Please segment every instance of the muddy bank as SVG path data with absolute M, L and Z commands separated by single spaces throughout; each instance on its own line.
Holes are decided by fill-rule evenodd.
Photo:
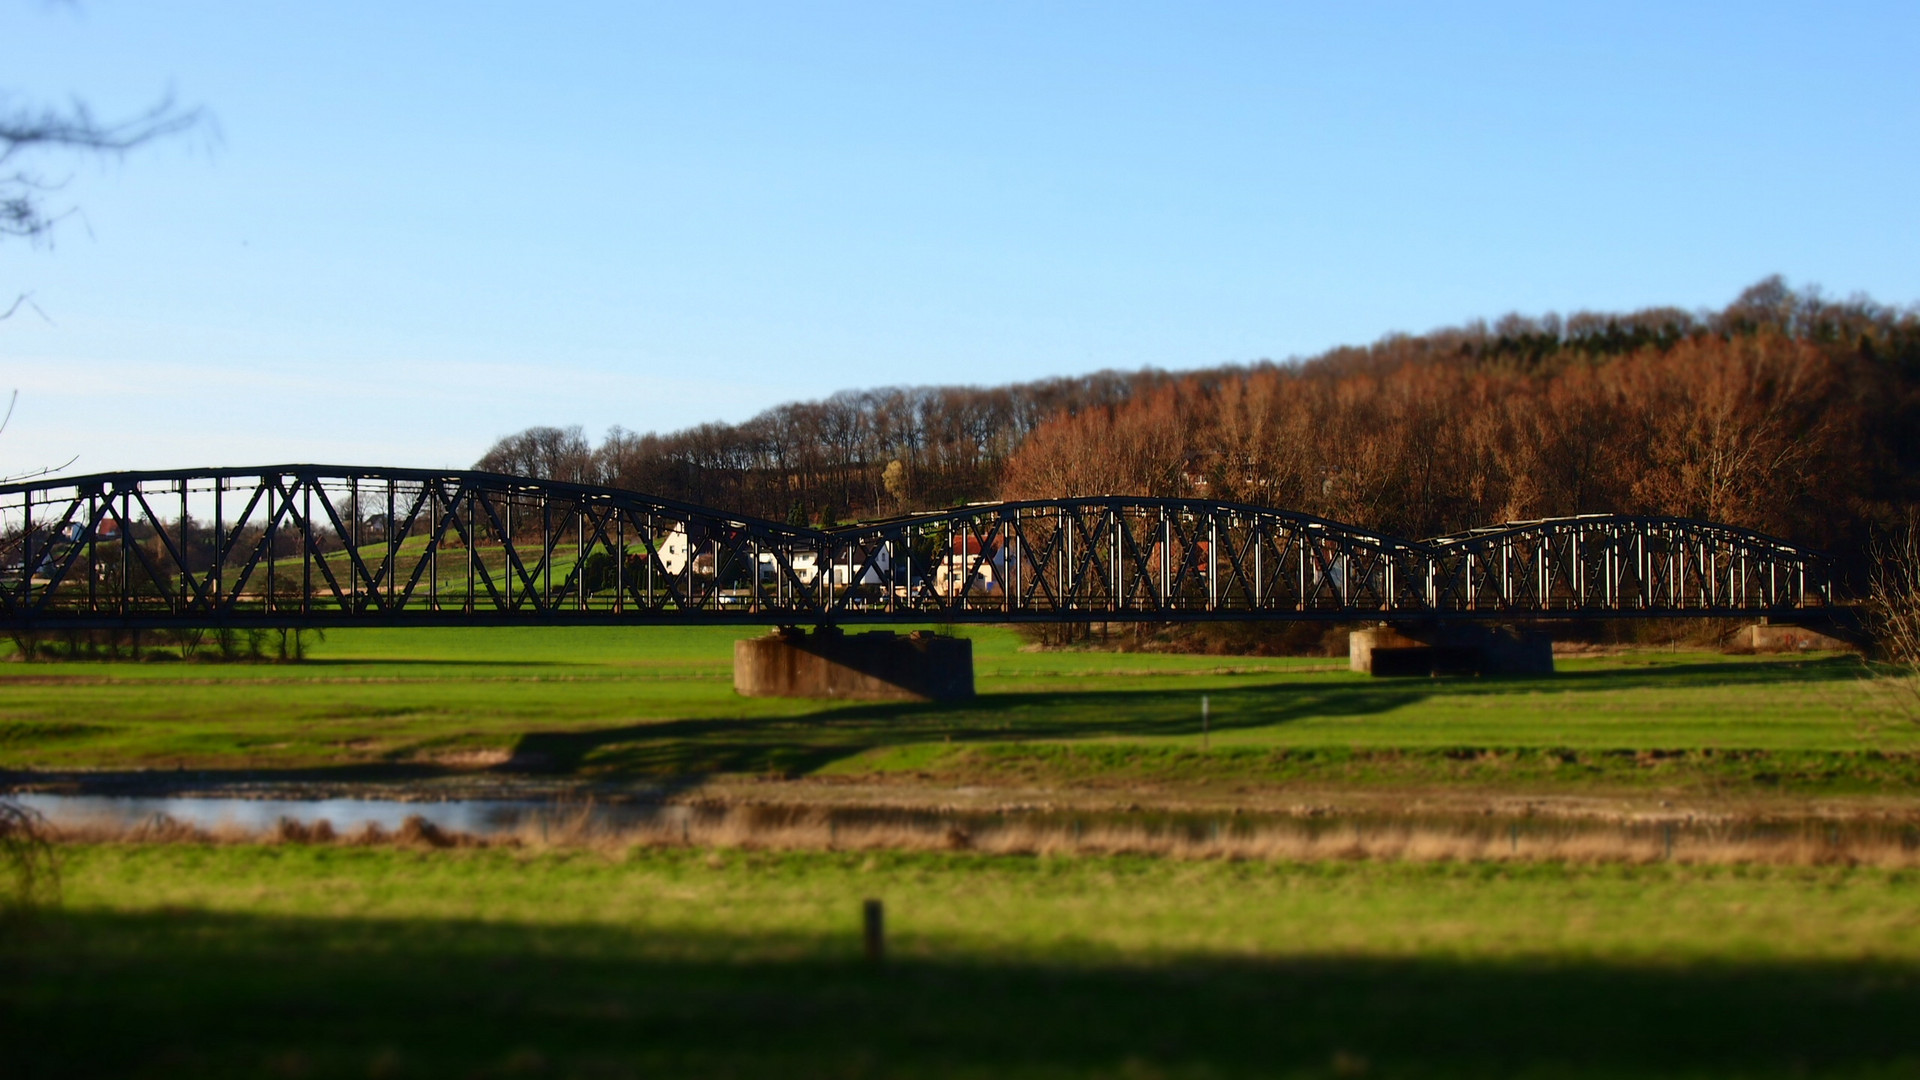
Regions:
M 203 798 L 285 800 L 371 799 L 426 803 L 458 800 L 603 801 L 665 801 L 700 779 L 685 780 L 598 782 L 574 778 L 463 769 L 432 765 L 407 764 L 333 767 L 308 770 L 242 769 L 220 770 L 0 770 L 0 792 L 35 793 L 140 798 Z

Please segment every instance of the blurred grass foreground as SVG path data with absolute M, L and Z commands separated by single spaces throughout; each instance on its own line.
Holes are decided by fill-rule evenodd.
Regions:
M 1920 879 L 1912 872 L 1848 867 L 1758 868 L 1251 861 L 637 848 L 622 852 L 280 845 L 102 845 L 64 850 L 65 904 L 5 938 L 0 1001 L 11 1076 L 1396 1076 L 1898 1076 L 1920 1069 Z M 889 959 L 872 965 L 860 953 L 861 901 L 885 900 Z

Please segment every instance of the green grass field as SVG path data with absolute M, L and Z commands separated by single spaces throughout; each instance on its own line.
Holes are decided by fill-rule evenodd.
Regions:
M 548 851 L 275 844 L 60 846 L 64 903 L 25 922 L 0 922 L 0 1051 L 7 1076 L 1486 1076 L 1908 1076 L 1920 1071 L 1920 876 L 1898 868 L 1367 861 L 1336 862 L 680 848 Z M 1896 718 L 1858 660 L 1653 650 L 1569 661 L 1543 679 L 1376 680 L 1350 674 L 1339 661 L 1023 651 L 1014 633 L 974 630 L 980 697 L 953 706 L 748 700 L 731 691 L 731 629 L 336 631 L 304 663 L 14 662 L 0 664 L 0 769 L 61 771 L 187 770 L 206 778 L 407 780 L 527 771 L 600 782 L 778 775 L 822 793 L 857 785 L 1120 791 L 1119 804 L 1202 790 L 1229 800 L 1298 789 L 1411 790 L 1772 797 L 1773 812 L 1837 794 L 1864 794 L 1871 814 L 1908 813 L 1920 778 L 1920 727 Z M 892 958 L 878 969 L 859 958 L 860 901 L 886 900 Z M 1200 696 L 1211 700 L 1212 732 L 1201 744 Z
M 1920 1067 L 1920 881 L 1911 872 L 1348 863 L 1292 865 L 1138 859 L 636 850 L 620 854 L 245 846 L 68 847 L 64 908 L 0 939 L 0 1006 L 9 1076 L 1036 1076 L 1906 1076 Z M 886 901 L 891 961 L 875 970 L 860 959 L 859 903 L 870 896 Z
M 911 775 L 968 782 L 1198 781 L 1467 782 L 1558 786 L 1656 783 L 1779 790 L 1908 791 L 1920 778 L 1920 725 L 1897 720 L 1851 656 L 1737 657 L 1708 652 L 1652 651 L 1565 661 L 1551 678 L 1382 680 L 1349 674 L 1341 661 L 1021 650 L 1018 635 L 996 628 L 973 629 L 980 696 L 968 704 L 930 705 L 740 699 L 730 687 L 732 628 L 336 630 L 302 663 L 52 662 L 0 664 L 0 768 L 387 771 L 491 764 L 592 779 L 723 774 Z M 1200 752 L 1200 697 L 1211 700 L 1211 736 Z

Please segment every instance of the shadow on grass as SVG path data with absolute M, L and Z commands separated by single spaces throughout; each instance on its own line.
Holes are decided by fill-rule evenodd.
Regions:
M 8 1040 L 9 1076 L 443 1075 L 1044 1076 L 1508 1075 L 1911 1075 L 1920 1059 L 1911 1019 L 1920 1013 L 1920 969 L 1908 963 L 1732 961 L 1695 965 L 1554 961 L 1330 958 L 1129 962 L 1101 955 L 1054 962 L 1028 955 L 975 956 L 897 928 L 894 960 L 879 970 L 858 962 L 854 931 L 835 939 L 428 920 L 317 919 L 192 913 L 171 914 L 68 913 L 50 917 L 31 940 L 1 945 L 0 1015 L 24 1038 Z
M 530 733 L 521 737 L 503 771 L 602 772 L 661 774 L 765 772 L 792 774 L 811 772 L 853 754 L 887 746 L 934 741 L 991 742 L 1189 735 L 1198 732 L 1199 693 L 1185 689 L 988 694 L 960 703 L 878 703 L 843 706 L 801 716 L 677 720 L 580 731 Z M 1379 684 L 1356 686 L 1265 686 L 1209 690 L 1216 732 L 1277 725 L 1311 718 L 1376 714 L 1420 700 L 1432 692 L 1426 686 Z
M 1495 681 L 1495 686 L 1504 683 L 1525 683 L 1529 689 L 1563 688 L 1569 690 L 1651 688 L 1701 688 L 1850 681 L 1866 677 L 1870 672 L 1857 656 L 1843 655 L 1807 659 L 1756 661 L 1688 661 L 1570 671 L 1535 678 Z
M 800 716 L 674 720 L 601 729 L 529 733 L 520 739 L 504 771 L 684 774 L 763 772 L 791 775 L 811 772 L 863 751 L 903 744 L 935 742 L 980 743 L 1192 736 L 1199 732 L 1199 690 L 1181 689 L 991 693 L 960 703 L 877 703 L 840 706 Z M 1843 657 L 1787 663 L 1695 662 L 1640 669 L 1575 672 L 1538 677 L 1342 680 L 1289 677 L 1209 690 L 1214 733 L 1278 726 L 1305 720 L 1370 716 L 1417 704 L 1439 694 L 1455 696 L 1569 693 L 1668 688 L 1689 689 L 1850 680 L 1859 677 L 1859 663 Z
M 980 744 L 1197 736 L 1200 687 L 1175 688 L 989 693 L 965 702 L 935 704 L 908 702 L 845 704 L 796 715 L 676 719 L 565 731 L 530 732 L 520 736 L 496 774 L 588 779 L 645 779 L 679 788 L 716 773 L 808 774 L 861 752 L 906 744 Z M 1319 719 L 1373 716 L 1438 697 L 1467 697 L 1840 683 L 1861 678 L 1862 666 L 1850 656 L 1801 660 L 1745 662 L 1706 660 L 1576 671 L 1536 677 L 1406 679 L 1333 679 L 1283 674 L 1209 686 L 1215 734 Z M 202 790 L 232 785 L 398 783 L 472 774 L 470 769 L 398 761 L 293 769 L 248 767 L 169 774 L 150 770 L 73 774 L 73 782 L 93 792 Z M 0 784 L 59 781 L 54 773 L 0 773 Z M 417 746 L 394 751 L 411 756 Z

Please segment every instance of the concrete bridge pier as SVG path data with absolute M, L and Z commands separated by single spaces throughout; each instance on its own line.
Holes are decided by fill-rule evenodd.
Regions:
M 1860 646 L 1831 633 L 1798 625 L 1778 623 L 1768 618 L 1761 618 L 1758 622 L 1743 629 L 1736 640 L 1757 653 L 1778 653 L 1852 649 Z M 1829 626 L 1827 630 L 1841 631 L 1841 627 Z
M 734 686 L 741 696 L 827 698 L 857 700 L 953 700 L 969 698 L 974 694 L 972 641 L 919 631 L 902 636 L 885 630 L 851 634 L 833 626 L 822 626 L 809 633 L 797 627 L 782 627 L 762 637 L 735 641 Z
M 1382 625 L 1352 632 L 1349 637 L 1351 670 L 1376 676 L 1493 675 L 1551 674 L 1554 670 L 1551 639 L 1543 633 L 1506 627 L 1486 627 L 1474 625 Z

